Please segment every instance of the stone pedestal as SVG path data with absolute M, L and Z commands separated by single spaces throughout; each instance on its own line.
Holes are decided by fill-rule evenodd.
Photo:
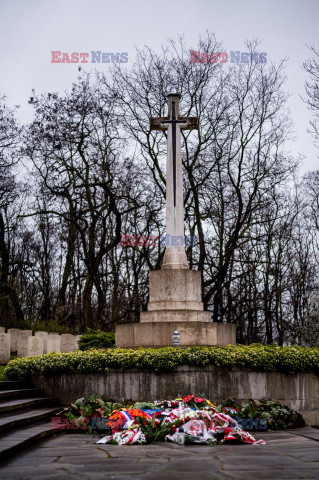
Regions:
M 116 347 L 135 347 L 139 346 L 156 347 L 172 346 L 172 337 L 174 330 L 178 330 L 180 334 L 180 346 L 213 345 L 221 345 L 236 344 L 236 326 L 229 324 L 220 324 L 211 322 L 211 313 L 203 310 L 201 280 L 201 272 L 184 269 L 164 269 L 150 272 L 150 295 L 148 307 L 148 311 L 140 313 L 140 323 L 117 325 L 115 335 Z
M 153 323 L 140 323 L 120 325 L 116 326 L 116 346 L 128 348 L 140 346 L 149 347 L 159 347 L 172 346 L 172 337 L 174 330 L 178 330 L 180 337 L 180 346 L 212 346 L 236 344 L 236 329 L 235 325 L 227 324 L 221 324 L 209 322 L 155 322 Z

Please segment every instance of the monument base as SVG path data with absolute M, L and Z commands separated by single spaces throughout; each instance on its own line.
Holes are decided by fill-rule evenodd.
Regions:
M 146 347 L 159 347 L 172 346 L 172 336 L 175 330 L 178 330 L 180 337 L 180 346 L 209 346 L 236 345 L 236 326 L 232 324 L 223 324 L 204 321 L 162 321 L 160 322 L 153 322 L 137 323 L 117 325 L 115 333 L 115 343 L 117 347 L 129 348 L 141 346 Z M 200 312 L 204 314 L 210 312 Z
M 204 306 L 202 301 L 201 272 L 189 270 L 185 268 L 176 269 L 172 267 L 150 272 L 150 294 L 147 312 L 140 313 L 140 323 L 116 325 L 115 334 L 115 346 L 128 348 L 141 346 L 146 347 L 158 347 L 173 346 L 172 335 L 176 329 L 180 335 L 180 346 L 207 346 L 236 345 L 236 326 L 231 324 L 211 323 L 211 313 L 204 310 Z

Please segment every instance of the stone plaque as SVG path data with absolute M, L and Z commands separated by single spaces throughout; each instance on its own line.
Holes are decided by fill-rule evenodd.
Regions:
M 20 334 L 29 334 L 27 335 L 32 336 L 32 330 L 30 329 L 22 329 L 24 330 L 20 330 Z
M 5 334 L 6 333 L 0 333 L 0 364 L 6 364 L 9 362 L 10 358 L 10 350 L 11 336 L 9 333 Z
M 43 339 L 40 337 L 38 337 L 32 336 L 28 338 L 28 356 L 38 355 L 42 355 L 43 353 Z
M 76 349 L 75 340 L 75 336 L 70 334 L 62 334 L 61 337 L 61 352 L 67 353 L 70 352 L 74 352 Z
M 61 337 L 59 334 L 53 335 L 54 334 L 49 334 L 47 338 L 47 353 L 56 352 L 56 353 L 60 353 L 61 351 Z
M 11 353 L 13 352 L 17 352 L 17 347 L 19 334 L 21 330 L 20 329 L 12 328 L 13 329 L 8 329 L 8 331 L 7 331 L 11 336 L 11 344 L 10 349 Z
M 28 354 L 28 338 L 33 335 L 32 334 L 32 330 L 21 330 L 19 333 L 17 347 L 17 356 L 20 358 L 26 357 Z
M 47 344 L 48 332 L 42 331 L 36 331 L 35 334 L 36 337 L 41 337 L 43 340 L 43 353 L 48 353 L 47 350 Z

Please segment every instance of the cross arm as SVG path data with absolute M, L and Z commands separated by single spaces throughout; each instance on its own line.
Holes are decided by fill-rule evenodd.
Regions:
M 198 129 L 198 117 L 179 117 L 173 122 L 175 123 L 183 130 L 191 130 Z M 167 126 L 173 121 L 168 117 L 151 117 L 150 120 L 150 130 L 165 130 L 169 127 Z
M 180 123 L 178 124 L 181 130 L 191 130 L 198 129 L 198 117 L 188 117 L 182 118 L 184 117 L 179 117 L 178 120 L 181 121 L 187 121 L 184 123 Z
M 150 120 L 150 130 L 165 130 L 168 128 L 168 124 L 163 124 L 163 122 L 165 122 L 169 120 L 169 117 L 151 117 Z

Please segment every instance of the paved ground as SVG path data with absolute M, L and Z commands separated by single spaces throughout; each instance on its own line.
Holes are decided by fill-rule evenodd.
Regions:
M 31 450 L 3 465 L 0 472 L 0 480 L 54 480 L 74 480 L 105 479 L 132 480 L 223 480 L 240 479 L 244 480 L 319 479 L 319 429 L 306 428 L 282 432 L 266 433 L 255 435 L 257 439 L 264 438 L 268 445 L 225 445 L 213 447 L 207 446 L 182 446 L 169 443 L 161 443 L 144 446 L 131 446 L 99 445 L 95 443 L 101 436 L 78 434 L 59 435 L 43 442 Z

